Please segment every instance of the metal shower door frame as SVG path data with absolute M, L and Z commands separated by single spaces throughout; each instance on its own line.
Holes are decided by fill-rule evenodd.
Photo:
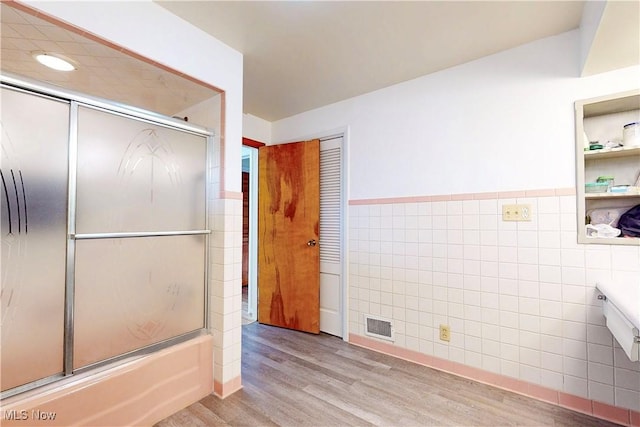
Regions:
M 169 347 L 207 332 L 210 326 L 208 313 L 209 305 L 209 246 L 210 240 L 209 209 L 211 174 L 211 157 L 214 151 L 215 132 L 202 127 L 173 119 L 156 113 L 76 93 L 10 74 L 0 74 L 0 84 L 4 87 L 31 94 L 54 98 L 69 103 L 68 167 L 66 262 L 65 285 L 63 363 L 62 373 L 36 380 L 13 388 L 0 393 L 0 400 L 46 385 L 71 378 L 76 374 L 85 372 L 132 357 L 145 355 Z M 76 258 L 76 241 L 92 239 L 170 236 L 185 236 L 188 235 L 204 235 L 204 245 L 203 322 L 203 328 L 189 332 L 82 367 L 78 369 L 73 370 L 75 276 Z M 98 110 L 128 118 L 204 137 L 206 142 L 205 177 L 205 228 L 200 230 L 190 230 L 150 232 L 102 233 L 76 234 L 77 182 L 78 152 L 78 112 L 80 106 Z

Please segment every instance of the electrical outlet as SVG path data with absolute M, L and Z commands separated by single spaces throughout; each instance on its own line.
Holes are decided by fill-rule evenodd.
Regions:
M 450 340 L 450 327 L 447 325 L 442 325 L 441 323 L 440 328 L 440 340 L 446 341 L 449 342 Z
M 532 217 L 532 210 L 530 204 L 506 204 L 502 206 L 502 221 L 531 221 Z

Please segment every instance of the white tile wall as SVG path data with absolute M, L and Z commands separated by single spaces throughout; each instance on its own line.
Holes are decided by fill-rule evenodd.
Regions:
M 597 280 L 632 275 L 640 281 L 640 248 L 627 246 L 579 245 L 576 238 L 575 196 L 356 205 L 349 207 L 349 234 L 350 262 L 349 285 L 350 333 L 363 335 L 363 313 L 375 314 L 393 319 L 396 335 L 395 345 L 620 407 L 640 411 L 640 362 L 630 362 L 606 329 L 594 285 Z M 514 203 L 532 204 L 532 222 L 502 222 L 501 205 Z M 439 324 L 451 326 L 451 341 L 447 343 L 439 340 Z
M 210 225 L 212 232 L 210 239 L 209 291 L 210 295 L 209 318 L 209 325 L 214 338 L 214 380 L 219 383 L 224 384 L 240 376 L 241 372 L 241 320 L 242 298 L 241 288 L 242 212 L 242 201 L 234 199 L 221 199 L 215 198 L 210 201 Z

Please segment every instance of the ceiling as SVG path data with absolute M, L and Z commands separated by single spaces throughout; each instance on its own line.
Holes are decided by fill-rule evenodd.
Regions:
M 441 70 L 538 39 L 578 28 L 584 4 L 580 1 L 349 1 L 157 1 L 160 5 L 244 54 L 244 112 L 272 121 Z
M 596 34 L 585 59 L 582 71 L 582 77 L 601 73 L 634 65 L 640 64 L 640 1 L 608 1 L 600 19 Z
M 544 37 L 561 33 L 579 27 L 584 5 L 583 1 L 376 1 L 157 1 L 159 5 L 204 30 L 244 55 L 244 112 L 273 121 L 470 61 Z M 218 93 L 172 72 L 85 37 L 78 32 L 63 28 L 0 2 L 2 70 L 58 85 L 78 92 L 110 99 L 172 116 Z M 601 20 L 588 62 L 592 74 L 639 63 L 640 41 L 639 2 L 610 1 Z M 72 73 L 49 71 L 32 60 L 32 52 L 39 50 L 53 51 L 75 59 L 78 69 Z M 614 47 L 625 46 L 614 61 Z

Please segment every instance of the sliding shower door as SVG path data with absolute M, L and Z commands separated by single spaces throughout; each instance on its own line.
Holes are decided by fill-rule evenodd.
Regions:
M 1 386 L 2 391 L 63 373 L 65 277 L 67 214 L 69 103 L 59 100 L 10 88 L 2 87 L 0 95 L 1 103 L 1 196 L 0 200 L 1 222 L 1 346 L 0 350 Z
M 76 243 L 74 323 L 74 370 L 79 368 L 166 340 L 204 327 L 205 240 L 206 216 L 206 137 L 165 127 L 142 120 L 98 109 L 80 106 L 78 113 Z
M 1 152 L 0 177 L 1 248 L 0 399 L 8 397 L 101 365 L 173 345 L 200 334 L 206 328 L 208 236 L 207 206 L 208 150 L 211 134 L 205 129 L 156 114 L 66 92 L 34 82 L 1 75 Z

